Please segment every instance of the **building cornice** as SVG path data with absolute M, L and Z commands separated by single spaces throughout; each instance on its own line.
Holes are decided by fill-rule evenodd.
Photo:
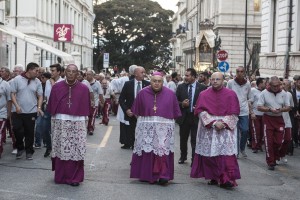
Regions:
M 231 28 L 238 29 L 244 29 L 245 27 L 244 25 L 240 25 L 224 24 L 215 24 L 214 27 L 214 29 L 218 29 L 222 28 L 233 29 Z M 250 29 L 261 29 L 260 25 L 248 25 L 247 28 Z

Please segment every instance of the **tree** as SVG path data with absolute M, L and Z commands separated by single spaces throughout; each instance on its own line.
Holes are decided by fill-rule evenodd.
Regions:
M 120 70 L 120 68 L 127 68 L 131 65 L 134 64 L 143 66 L 148 69 L 155 65 L 162 67 L 167 67 L 171 59 L 171 54 L 169 40 L 172 29 L 171 17 L 173 16 L 173 11 L 162 9 L 158 3 L 148 0 L 111 0 L 94 7 L 96 16 L 94 23 L 94 29 L 97 44 L 94 50 L 94 62 L 95 64 L 94 69 L 98 70 L 102 69 L 103 56 L 101 55 L 105 52 L 110 53 L 110 66 L 118 65 Z
M 248 76 L 250 77 L 253 75 L 259 75 L 259 56 L 261 45 L 260 41 L 257 39 L 248 39 L 247 41 L 247 45 L 246 47 L 248 51 L 249 57 L 249 59 L 246 66 L 246 71 Z

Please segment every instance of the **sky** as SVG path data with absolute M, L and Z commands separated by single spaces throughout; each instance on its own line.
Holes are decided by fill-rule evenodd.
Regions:
M 151 1 L 155 1 L 159 3 L 162 7 L 162 8 L 172 10 L 175 12 L 177 11 L 177 7 L 176 5 L 178 1 L 179 0 L 153 0 Z

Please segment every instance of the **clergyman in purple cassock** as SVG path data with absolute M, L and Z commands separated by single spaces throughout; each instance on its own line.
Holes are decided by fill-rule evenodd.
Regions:
M 133 152 L 130 177 L 133 178 L 137 178 L 142 181 L 146 181 L 152 183 L 159 181 L 161 185 L 166 183 L 174 178 L 174 165 L 175 119 L 181 115 L 181 114 L 177 99 L 173 91 L 167 88 L 162 86 L 163 82 L 162 76 L 155 76 L 151 77 L 151 85 L 141 90 L 137 96 L 132 107 L 132 111 L 137 118 L 137 124 L 135 132 L 135 142 Z M 157 85 L 161 85 L 159 91 L 153 90 L 153 87 L 157 87 Z
M 72 85 L 68 85 L 66 81 L 61 81 L 53 86 L 50 96 L 47 108 L 52 117 L 51 121 L 52 143 L 52 170 L 55 171 L 55 183 L 68 184 L 79 183 L 83 181 L 84 177 L 84 159 L 86 151 L 87 120 L 90 109 L 90 99 L 89 90 L 87 86 L 77 81 Z
M 192 178 L 199 178 L 212 179 L 209 183 L 211 185 L 215 185 L 220 184 L 221 187 L 232 187 L 237 186 L 236 179 L 240 179 L 240 172 L 236 157 L 237 151 L 237 124 L 239 112 L 239 104 L 237 96 L 232 90 L 222 87 L 222 74 L 216 73 L 217 79 L 212 76 L 213 84 L 220 84 L 218 89 L 211 87 L 201 93 L 197 101 L 194 113 L 199 116 L 199 121 L 194 162 L 192 166 L 191 175 Z M 221 123 L 221 128 L 216 128 L 215 126 L 216 122 Z

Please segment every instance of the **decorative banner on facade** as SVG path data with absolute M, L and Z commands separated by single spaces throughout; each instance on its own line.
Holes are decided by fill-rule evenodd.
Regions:
M 61 42 L 73 42 L 74 35 L 73 34 L 74 26 L 71 24 L 54 24 L 54 41 Z

